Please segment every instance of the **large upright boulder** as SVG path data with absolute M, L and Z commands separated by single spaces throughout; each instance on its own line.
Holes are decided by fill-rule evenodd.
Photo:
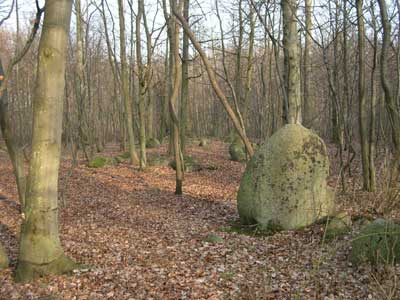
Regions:
M 258 149 L 248 164 L 241 181 L 237 199 L 237 205 L 241 221 L 245 224 L 257 224 L 264 228 L 271 226 L 278 226 L 283 229 L 297 229 L 309 225 L 323 217 L 334 213 L 334 193 L 327 185 L 327 179 L 329 172 L 329 162 L 325 144 L 316 134 L 300 125 L 290 123 L 279 130 Z

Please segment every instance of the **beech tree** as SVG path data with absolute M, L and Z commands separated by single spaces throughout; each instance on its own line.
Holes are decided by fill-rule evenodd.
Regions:
M 33 105 L 33 122 L 32 153 L 29 165 L 29 174 L 27 180 L 26 199 L 23 222 L 21 229 L 19 254 L 16 272 L 16 280 L 25 281 L 49 274 L 58 274 L 70 271 L 77 266 L 64 252 L 60 242 L 58 227 L 58 176 L 61 147 L 61 138 L 64 94 L 66 57 L 72 6 L 72 0 L 46 0 L 43 26 L 39 44 L 36 86 Z

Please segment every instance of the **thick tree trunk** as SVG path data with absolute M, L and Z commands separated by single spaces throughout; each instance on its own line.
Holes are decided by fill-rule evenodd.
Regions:
M 67 272 L 72 270 L 76 264 L 64 254 L 59 238 L 58 223 L 58 176 L 60 156 L 64 91 L 65 81 L 64 77 L 69 28 L 72 6 L 72 0 L 47 0 L 42 32 L 38 53 L 38 64 L 33 113 L 32 155 L 29 168 L 29 174 L 27 183 L 25 217 L 21 230 L 19 258 L 16 273 L 16 280 L 25 281 L 49 274 L 58 274 Z

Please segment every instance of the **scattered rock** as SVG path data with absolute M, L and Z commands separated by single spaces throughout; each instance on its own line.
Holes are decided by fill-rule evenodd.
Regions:
M 204 147 L 208 145 L 208 143 L 207 139 L 203 138 L 202 138 L 199 143 L 199 144 L 200 147 Z
M 246 158 L 246 152 L 245 147 L 242 141 L 238 136 L 230 145 L 229 148 L 230 159 L 233 161 L 238 161 L 236 162 L 244 161 Z
M 155 138 L 152 138 L 148 140 L 146 144 L 146 147 L 149 148 L 156 148 L 160 146 L 160 142 L 159 140 Z
M 333 214 L 335 209 L 334 192 L 327 186 L 327 179 L 329 171 L 329 160 L 324 142 L 316 134 L 300 125 L 291 124 L 285 126 L 279 130 L 258 149 L 248 164 L 241 181 L 237 199 L 237 204 L 240 217 L 243 224 L 258 224 L 262 227 L 267 227 L 271 224 L 287 229 L 298 229 L 309 225 L 322 218 Z
M 325 233 L 325 238 L 329 240 L 333 239 L 339 236 L 343 235 L 347 233 L 351 230 L 352 223 L 351 216 L 349 215 L 345 212 L 341 212 L 336 215 L 337 216 L 329 217 L 327 220 L 328 224 L 327 222 Z
M 203 168 L 199 162 L 192 156 L 185 156 L 184 158 L 185 172 L 197 172 L 203 169 Z M 169 166 L 175 170 L 176 170 L 176 164 L 175 160 L 171 160 L 173 161 L 170 161 Z
M 100 168 L 104 167 L 107 163 L 108 159 L 104 157 L 96 157 L 89 161 L 88 166 L 88 167 L 93 168 Z

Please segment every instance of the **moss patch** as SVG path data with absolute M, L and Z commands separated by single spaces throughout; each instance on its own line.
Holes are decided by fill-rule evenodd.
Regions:
M 104 167 L 107 163 L 107 158 L 103 157 L 95 157 L 95 158 L 90 161 L 89 160 L 88 167 L 93 168 L 100 168 Z
M 283 228 L 277 224 L 273 224 L 272 222 L 265 226 L 258 224 L 243 224 L 240 220 L 236 220 L 231 223 L 230 226 L 220 228 L 221 231 L 231 233 L 235 233 L 247 235 L 252 236 L 270 236 L 275 234 L 283 230 Z
M 150 139 L 146 142 L 146 147 L 149 148 L 156 148 L 160 146 L 160 141 L 158 139 L 154 138 Z
M 400 225 L 393 222 L 382 219 L 378 219 L 370 224 L 365 226 L 357 236 L 353 239 L 350 257 L 351 262 L 357 265 L 367 262 L 374 264 L 390 264 L 400 262 Z
M 236 138 L 231 144 L 229 147 L 230 160 L 235 161 L 240 162 L 245 160 L 246 158 L 246 154 L 245 147 L 242 141 L 238 138 Z
M 217 235 L 213 234 L 209 234 L 204 240 L 205 242 L 212 243 L 222 243 L 224 241 L 223 238 Z

